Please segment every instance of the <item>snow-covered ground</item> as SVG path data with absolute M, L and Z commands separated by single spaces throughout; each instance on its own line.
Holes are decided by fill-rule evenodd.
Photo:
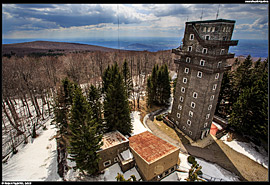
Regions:
M 251 159 L 261 164 L 266 168 L 268 168 L 268 162 L 269 160 L 267 152 L 261 147 L 259 147 L 254 144 L 251 142 L 249 143 L 237 141 L 235 139 L 229 142 L 228 140 L 227 142 L 228 134 L 225 134 L 221 139 L 222 141 L 234 150 L 245 155 Z M 257 152 L 255 148 L 255 145 L 257 148 L 260 152 Z
M 212 181 L 221 181 L 219 180 L 226 181 L 239 181 L 238 177 L 234 174 L 226 170 L 219 166 L 219 165 L 208 162 L 205 161 L 201 159 L 195 158 L 195 159 L 201 167 L 202 165 L 202 171 L 203 173 L 202 178 L 207 180 L 211 179 Z M 160 181 L 186 181 L 184 180 L 188 177 L 188 173 L 175 171 L 171 174 Z M 180 163 L 180 165 L 178 169 L 181 170 L 188 172 L 192 165 L 189 162 L 188 164 L 187 158 L 189 155 L 181 153 L 179 153 Z
M 47 130 L 38 130 L 39 135 L 36 139 L 32 139 L 27 145 L 22 144 L 18 149 L 18 153 L 10 157 L 6 164 L 2 164 L 2 175 L 3 181 L 59 181 L 63 180 L 57 175 L 57 160 L 56 141 L 53 137 L 56 133 L 56 129 L 54 125 L 50 125 L 52 119 L 49 119 L 46 123 Z M 209 179 L 212 177 L 217 178 L 211 180 L 238 181 L 238 177 L 234 174 L 213 163 L 207 162 L 201 159 L 196 159 L 198 163 L 202 166 L 203 178 Z M 115 164 L 105 170 L 104 173 L 94 178 L 81 179 L 82 180 L 97 181 L 116 181 L 115 177 L 116 177 L 118 173 L 124 174 L 124 178 L 127 179 L 132 175 L 136 176 L 137 180 L 141 178 L 135 167 L 124 173 L 122 172 L 120 166 Z M 226 142 L 226 134 L 221 140 L 237 151 L 248 155 L 256 161 L 268 167 L 268 158 L 255 151 L 255 149 L 249 147 L 252 145 L 233 140 L 232 142 Z M 147 130 L 141 122 L 140 119 L 140 112 L 134 110 L 131 114 L 133 127 L 133 131 L 132 135 L 138 134 Z M 164 181 L 185 181 L 189 173 L 179 172 L 173 172 L 173 173 L 161 180 Z M 180 162 L 179 170 L 188 171 L 192 165 L 187 162 L 187 154 L 179 153 Z M 78 172 L 70 169 L 66 176 L 66 180 L 71 181 L 80 180 L 80 176 Z M 68 161 L 68 166 L 73 167 L 75 162 Z
M 57 173 L 57 161 L 56 140 L 52 137 L 56 135 L 56 130 L 54 125 L 50 125 L 52 119 L 49 119 L 45 124 L 48 130 L 39 130 L 39 135 L 37 138 L 33 139 L 26 145 L 22 144 L 18 149 L 18 153 L 10 157 L 6 164 L 2 164 L 2 175 L 3 181 L 57 181 L 61 180 Z

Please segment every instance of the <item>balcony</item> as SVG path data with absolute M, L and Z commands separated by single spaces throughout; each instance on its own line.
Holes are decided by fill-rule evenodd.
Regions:
M 195 34 L 195 36 L 199 42 L 202 46 L 218 46 L 222 47 L 229 46 L 236 46 L 238 44 L 238 40 L 206 40 L 202 38 L 201 37 L 198 32 L 195 26 L 193 24 L 192 26 L 193 30 Z
M 173 49 L 172 48 L 172 53 L 185 57 L 189 56 L 189 57 L 193 56 L 194 57 L 196 56 L 197 57 L 213 59 L 215 60 L 224 59 L 234 58 L 235 53 L 230 53 L 219 55 L 221 54 L 211 54 L 207 53 L 205 54 L 198 52 L 191 51 L 193 52 L 191 52 L 182 50 L 179 46 L 179 48 Z

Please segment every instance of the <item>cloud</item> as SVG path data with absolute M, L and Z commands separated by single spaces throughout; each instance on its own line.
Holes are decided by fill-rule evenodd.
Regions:
M 27 36 L 42 34 L 58 37 L 60 34 L 73 36 L 69 33 L 85 35 L 89 32 L 94 33 L 93 31 L 117 35 L 112 31 L 117 31 L 117 25 L 119 21 L 120 30 L 125 30 L 127 33 L 134 34 L 138 29 L 143 36 L 143 31 L 148 34 L 152 32 L 153 35 L 160 32 L 175 36 L 184 30 L 186 20 L 193 21 L 200 20 L 203 11 L 202 20 L 215 19 L 218 7 L 219 5 L 219 18 L 236 20 L 236 30 L 238 33 L 256 31 L 256 29 L 261 29 L 257 32 L 262 32 L 266 33 L 268 30 L 268 6 L 264 4 L 177 4 L 118 4 L 32 4 L 2 4 L 2 36 L 6 37 L 10 37 L 18 35 L 22 36 L 24 34 Z

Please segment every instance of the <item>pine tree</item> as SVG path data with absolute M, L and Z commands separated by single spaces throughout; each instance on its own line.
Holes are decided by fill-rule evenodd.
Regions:
M 111 67 L 108 71 L 108 74 L 111 74 L 111 78 L 108 78 L 110 82 L 106 88 L 105 94 L 104 107 L 104 118 L 106 122 L 106 127 L 107 132 L 114 131 L 112 130 L 117 130 L 121 132 L 123 135 L 131 133 L 132 127 L 130 116 L 130 109 L 128 99 L 125 88 L 122 75 L 119 71 L 117 63 Z
M 147 80 L 147 90 L 146 88 L 147 92 L 147 106 L 151 107 L 153 104 L 153 87 L 151 79 L 151 77 L 148 77 Z
M 267 105 L 268 99 L 268 71 L 264 64 L 269 61 L 264 62 L 259 64 L 257 63 L 252 70 L 252 73 L 250 73 L 250 77 L 253 82 L 249 85 L 245 86 L 237 100 L 233 105 L 231 117 L 229 120 L 229 122 L 235 129 L 241 133 L 248 134 L 253 137 L 258 138 L 264 141 L 268 140 L 267 139 L 268 124 L 268 103 Z
M 94 86 L 92 84 L 89 89 L 88 95 L 87 99 L 91 110 L 92 110 L 93 115 L 93 119 L 95 119 L 98 124 L 99 122 L 99 129 L 101 133 L 103 131 L 103 127 L 102 125 L 103 121 L 101 112 L 102 112 L 101 94 L 100 89 L 98 89 Z
M 168 68 L 166 64 L 164 64 L 162 70 L 162 93 L 161 104 L 165 105 L 169 103 L 169 99 L 171 95 L 171 93 L 170 78 Z
M 133 87 L 132 87 L 133 85 L 131 76 L 130 76 L 128 64 L 126 60 L 125 58 L 125 60 L 122 67 L 122 71 L 124 83 L 127 95 L 128 98 L 131 94 Z
M 98 124 L 94 118 L 93 119 L 93 114 L 88 103 L 83 95 L 80 87 L 76 87 L 74 93 L 73 104 L 71 109 L 70 128 L 71 132 L 69 152 L 71 157 L 70 160 L 75 161 L 76 165 L 75 169 L 79 169 L 83 173 L 87 172 L 89 174 L 95 174 L 98 170 L 98 165 L 99 157 L 96 151 L 102 146 L 102 135 L 98 131 Z

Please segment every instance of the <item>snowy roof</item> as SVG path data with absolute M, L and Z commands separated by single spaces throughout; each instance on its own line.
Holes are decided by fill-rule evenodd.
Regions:
M 130 148 L 131 148 L 148 163 L 152 163 L 161 158 L 177 150 L 179 150 L 179 148 L 154 135 L 148 131 L 145 131 L 145 132 L 135 135 L 129 138 L 129 144 Z
M 103 147 L 102 145 L 101 149 L 104 150 L 108 148 L 112 147 L 125 142 L 126 142 L 130 141 L 123 135 L 118 131 L 111 131 L 113 132 L 105 133 L 102 138 L 103 143 Z
M 128 160 L 133 158 L 133 156 L 130 150 L 128 149 L 119 154 L 122 156 L 124 160 Z

